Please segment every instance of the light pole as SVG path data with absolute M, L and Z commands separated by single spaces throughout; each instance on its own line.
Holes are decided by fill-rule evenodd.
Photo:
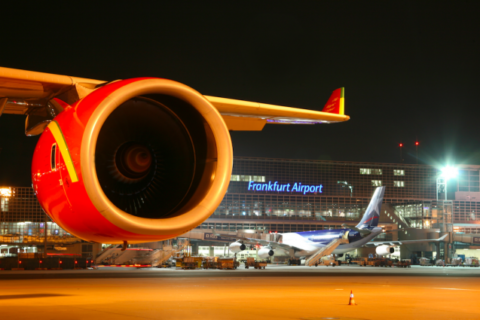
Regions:
M 452 241 L 452 234 L 447 227 L 446 216 L 448 210 L 450 210 L 450 215 L 452 209 L 451 204 L 447 203 L 448 197 L 448 193 L 447 184 L 448 180 L 456 177 L 459 171 L 455 167 L 447 166 L 443 168 L 442 167 L 440 175 L 437 178 L 437 201 L 439 200 L 438 197 L 439 192 L 443 189 L 444 195 L 445 193 L 445 198 L 442 207 L 442 216 L 443 220 L 442 227 L 442 232 L 449 232 L 449 243 L 453 242 Z M 451 252 L 450 251 L 449 244 L 444 243 L 444 254 L 445 262 L 450 262 L 450 256 Z M 448 209 L 449 204 L 450 208 Z
M 437 201 L 439 200 L 438 195 L 442 190 L 442 188 L 445 195 L 445 200 L 448 200 L 447 195 L 447 184 L 448 180 L 456 177 L 459 171 L 455 168 L 450 166 L 445 166 L 447 167 L 442 168 L 440 173 L 437 178 L 437 196 L 436 194 Z
M 350 189 L 350 197 L 354 196 L 353 195 L 353 185 L 350 184 L 346 181 L 337 181 L 337 184 L 341 184 L 343 189 L 343 187 L 346 187 Z

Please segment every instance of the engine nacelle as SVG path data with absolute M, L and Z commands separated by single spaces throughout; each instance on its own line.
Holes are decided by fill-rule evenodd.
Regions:
M 394 253 L 395 250 L 394 249 L 395 246 L 380 245 L 382 246 L 376 246 L 376 254 L 381 256 L 390 254 Z
M 265 259 L 274 255 L 274 251 L 269 248 L 265 247 L 263 247 L 258 251 L 258 255 L 261 259 Z
M 137 78 L 113 82 L 94 91 L 71 106 L 56 100 L 64 109 L 47 127 L 38 141 L 32 164 L 32 178 L 34 190 L 41 205 L 47 214 L 64 229 L 82 239 L 103 243 L 140 242 L 156 241 L 171 238 L 191 230 L 208 218 L 221 202 L 229 184 L 233 159 L 232 147 L 228 128 L 216 108 L 194 89 L 174 81 L 155 78 Z
M 238 242 L 234 242 L 229 245 L 229 247 L 231 252 L 236 253 L 240 252 L 246 249 L 246 248 L 245 244 Z

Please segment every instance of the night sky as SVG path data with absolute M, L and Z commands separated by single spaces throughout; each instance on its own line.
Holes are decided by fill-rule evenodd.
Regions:
M 480 106 L 478 94 L 480 82 L 480 1 L 258 1 L 228 2 L 187 1 L 127 2 L 90 2 L 82 3 L 64 2 L 41 2 L 12 5 L 2 4 L 0 66 L 106 80 L 145 76 L 169 78 L 187 84 L 204 94 L 267 103 L 321 110 L 334 89 L 344 86 L 346 95 L 345 110 L 352 120 L 341 124 L 306 126 L 267 125 L 263 132 L 232 132 L 234 155 L 284 158 L 384 162 L 400 162 L 398 142 L 404 142 L 403 158 L 406 163 L 416 163 L 414 142 L 419 141 L 418 162 L 437 165 L 449 163 L 480 164 Z M 0 185 L 29 186 L 31 160 L 37 137 L 24 137 L 24 116 L 3 115 L 0 119 Z

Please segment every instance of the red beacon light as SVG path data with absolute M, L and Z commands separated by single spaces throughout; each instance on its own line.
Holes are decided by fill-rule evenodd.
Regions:
M 415 143 L 416 146 L 419 146 L 419 142 L 417 140 Z
M 403 147 L 403 143 L 401 143 L 400 142 L 399 147 Z

